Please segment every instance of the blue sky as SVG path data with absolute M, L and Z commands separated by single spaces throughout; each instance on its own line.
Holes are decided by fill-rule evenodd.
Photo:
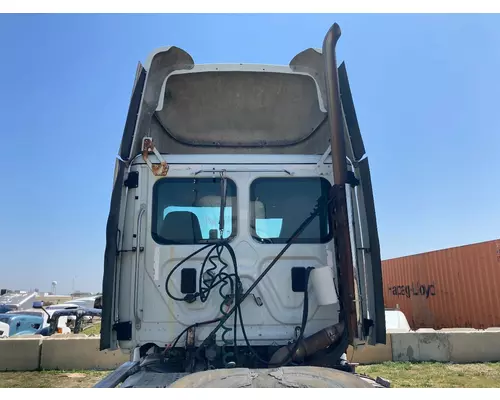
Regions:
M 75 289 L 100 291 L 105 234 L 115 157 L 123 128 L 137 61 L 143 61 L 153 48 L 172 44 L 187 50 L 197 63 L 228 62 L 287 64 L 296 53 L 308 47 L 321 47 L 323 36 L 333 22 L 339 22 L 343 32 L 338 48 L 338 59 L 346 61 L 359 120 L 371 166 L 383 258 L 389 258 L 500 237 L 500 189 L 497 175 L 500 170 L 500 112 L 497 105 L 500 94 L 500 16 L 490 15 L 35 15 L 0 15 L 0 119 L 2 123 L 3 155 L 0 160 L 3 188 L 0 198 L 1 287 L 50 289 L 51 280 L 58 280 L 60 293 Z

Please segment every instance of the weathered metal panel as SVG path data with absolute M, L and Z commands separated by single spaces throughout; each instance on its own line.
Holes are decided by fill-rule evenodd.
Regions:
M 500 326 L 500 297 L 498 293 L 500 281 L 500 239 L 490 241 L 382 261 L 385 307 L 394 308 L 398 305 L 406 316 L 412 329 L 427 328 L 441 329 L 467 327 L 481 329 Z

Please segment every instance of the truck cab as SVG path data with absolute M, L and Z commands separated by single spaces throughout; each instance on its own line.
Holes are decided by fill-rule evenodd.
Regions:
M 3 337 L 11 337 L 34 334 L 43 324 L 43 317 L 40 315 L 34 315 L 19 313 L 7 313 L 5 314 L 0 314 L 0 321 L 2 325 L 0 329 L 2 332 L 0 335 Z
M 337 68 L 335 46 L 341 31 L 336 23 L 326 35 L 322 50 L 310 48 L 294 56 L 288 65 L 216 64 L 199 66 L 185 50 L 171 46 L 154 51 L 143 65 L 138 66 L 129 111 L 117 160 L 108 222 L 103 283 L 101 349 L 118 349 L 130 353 L 131 359 L 97 386 L 142 387 L 148 384 L 189 387 L 203 380 L 207 386 L 219 386 L 214 370 L 220 371 L 220 378 L 232 376 L 236 387 L 256 375 L 258 385 L 269 385 L 269 371 L 277 371 L 291 381 L 315 387 L 308 377 L 321 376 L 332 385 L 356 385 L 342 375 L 355 372 L 345 359 L 346 347 L 386 343 L 380 253 L 369 167 L 352 100 L 345 64 Z M 161 374 L 153 379 L 145 365 L 154 366 Z
M 15 318 L 18 322 L 21 319 L 34 322 L 31 324 L 27 324 L 22 334 L 40 334 L 40 331 L 49 327 L 51 317 L 57 310 L 43 310 L 39 307 L 41 302 L 37 301 L 33 303 L 33 308 L 20 311 L 10 311 L 2 316 L 6 318 Z M 67 326 L 68 322 L 68 316 L 61 316 L 57 322 L 57 332 L 66 334 L 71 332 L 70 328 Z M 10 337 L 14 331 L 11 326 L 10 330 Z

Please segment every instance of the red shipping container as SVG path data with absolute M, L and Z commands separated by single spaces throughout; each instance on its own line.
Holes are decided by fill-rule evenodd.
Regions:
M 480 329 L 500 326 L 500 297 L 498 293 L 500 286 L 500 239 L 491 241 L 457 247 L 382 261 L 385 306 L 390 309 L 398 306 L 406 316 L 412 329 L 427 328 L 459 328 L 466 327 Z

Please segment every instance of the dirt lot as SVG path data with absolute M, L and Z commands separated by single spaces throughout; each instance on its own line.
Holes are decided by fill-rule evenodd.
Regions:
M 0 372 L 0 388 L 86 388 L 91 387 L 109 373 L 109 371 L 73 371 L 69 372 L 61 371 L 44 371 L 40 372 Z
M 472 388 L 491 387 L 500 387 L 500 363 L 470 364 L 460 365 L 456 364 L 422 363 L 415 364 L 407 363 L 394 363 L 389 363 L 367 366 L 358 366 L 358 372 L 374 377 L 380 376 L 390 380 L 393 387 L 419 388 L 430 387 L 453 387 L 457 388 L 466 387 Z M 0 372 L 0 388 L 84 388 L 91 387 L 110 372 L 108 371 L 44 371 L 42 372 Z

